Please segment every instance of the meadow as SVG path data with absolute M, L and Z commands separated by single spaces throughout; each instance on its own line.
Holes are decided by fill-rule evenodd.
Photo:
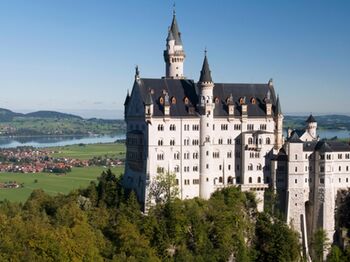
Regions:
M 60 194 L 66 194 L 75 189 L 83 188 L 89 185 L 90 181 L 95 181 L 106 168 L 101 166 L 92 166 L 90 167 L 72 168 L 72 171 L 64 175 L 59 175 L 47 173 L 0 173 L 0 182 L 5 182 L 14 181 L 19 184 L 23 184 L 23 187 L 15 189 L 0 189 L 0 201 L 6 199 L 12 202 L 25 202 L 26 200 L 34 189 L 42 189 L 49 194 L 53 195 Z M 72 145 L 63 147 L 51 148 L 47 150 L 58 152 L 58 153 L 51 154 L 56 157 L 62 157 L 82 159 L 89 159 L 95 156 L 105 156 L 123 158 L 125 155 L 125 148 L 124 144 L 109 143 L 111 144 Z M 124 172 L 124 166 L 119 166 L 110 168 L 114 174 L 118 176 Z

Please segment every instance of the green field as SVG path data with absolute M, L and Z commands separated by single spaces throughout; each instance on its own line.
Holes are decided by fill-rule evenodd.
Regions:
M 73 168 L 72 171 L 63 176 L 46 173 L 29 173 L 25 174 L 21 173 L 0 173 L 0 182 L 4 182 L 15 181 L 19 184 L 23 183 L 25 187 L 16 189 L 0 189 L 0 200 L 7 199 L 11 201 L 24 202 L 34 189 L 42 189 L 46 192 L 53 195 L 60 193 L 66 194 L 75 189 L 86 187 L 91 181 L 96 179 L 107 168 L 99 167 L 85 167 L 83 168 Z M 121 158 L 125 157 L 125 144 L 110 143 L 106 144 L 73 145 L 68 146 L 49 148 L 47 150 L 58 152 L 51 155 L 54 157 L 63 157 L 81 159 L 90 159 L 96 156 L 105 156 Z M 110 168 L 114 174 L 119 175 L 124 171 L 124 166 Z
M 125 145 L 120 143 L 107 143 L 105 144 L 100 144 L 78 145 L 71 145 L 62 147 L 48 148 L 48 150 L 57 151 L 58 153 L 51 154 L 52 157 L 63 157 L 81 159 L 90 159 L 94 157 L 103 156 L 115 157 L 120 158 L 125 158 Z
M 73 168 L 71 172 L 67 173 L 67 175 L 59 175 L 44 173 L 29 173 L 25 174 L 21 173 L 0 173 L 0 182 L 15 181 L 20 184 L 23 183 L 25 187 L 16 189 L 0 189 L 0 200 L 8 199 L 8 200 L 16 202 L 25 202 L 28 197 L 34 189 L 42 189 L 49 194 L 53 195 L 61 193 L 66 194 L 70 192 L 71 190 L 86 187 L 91 181 L 96 179 L 106 168 L 100 167 L 86 167 L 84 168 Z M 120 167 L 110 168 L 114 174 L 119 175 L 124 171 L 124 167 Z

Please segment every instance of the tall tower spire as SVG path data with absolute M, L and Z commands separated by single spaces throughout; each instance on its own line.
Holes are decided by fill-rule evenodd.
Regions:
M 183 68 L 183 64 L 185 59 L 185 55 L 181 38 L 181 33 L 180 33 L 176 18 L 175 6 L 174 4 L 173 11 L 173 19 L 168 31 L 168 35 L 166 41 L 166 48 L 163 53 L 166 66 L 165 78 L 184 79 Z

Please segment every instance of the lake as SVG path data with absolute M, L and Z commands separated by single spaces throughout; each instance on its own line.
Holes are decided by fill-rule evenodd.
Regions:
M 125 134 L 118 134 L 120 135 L 88 136 L 47 136 L 9 137 L 0 137 L 0 148 L 12 148 L 20 146 L 44 147 L 61 146 L 84 143 L 85 144 L 108 143 L 114 142 L 120 139 L 125 139 Z M 332 138 L 336 136 L 339 138 L 350 138 L 350 131 L 346 130 L 319 130 L 317 132 L 320 136 L 320 138 Z
M 83 143 L 84 144 L 109 143 L 114 142 L 120 139 L 125 139 L 125 134 L 120 134 L 118 135 L 114 135 L 92 136 L 39 136 L 17 137 L 0 137 L 0 148 L 12 148 L 22 146 L 30 146 L 42 148 L 42 147 L 63 146 Z

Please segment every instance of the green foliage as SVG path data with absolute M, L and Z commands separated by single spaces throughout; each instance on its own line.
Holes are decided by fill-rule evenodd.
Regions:
M 258 214 L 254 195 L 248 192 L 241 192 L 238 188 L 230 187 L 214 193 L 209 200 L 197 199 L 185 200 L 173 199 L 151 207 L 146 215 L 142 214 L 136 195 L 132 192 L 126 192 L 121 188 L 119 179 L 109 170 L 102 173 L 97 183 L 91 182 L 87 188 L 74 191 L 67 195 L 50 196 L 42 190 L 34 190 L 24 205 L 14 204 L 7 201 L 0 202 L 0 261 L 187 261 L 297 261 L 299 249 L 297 235 L 282 222 L 269 214 Z
M 311 244 L 311 256 L 313 260 L 317 262 L 318 261 L 322 262 L 323 260 L 324 255 L 328 250 L 330 245 L 329 240 L 325 231 L 321 228 L 319 228 L 314 234 L 312 237 Z
M 176 173 L 166 172 L 164 173 L 159 173 L 151 183 L 150 187 L 149 188 L 149 200 L 155 200 L 156 204 L 166 203 L 173 200 L 177 197 L 179 193 L 179 189 L 176 182 Z

